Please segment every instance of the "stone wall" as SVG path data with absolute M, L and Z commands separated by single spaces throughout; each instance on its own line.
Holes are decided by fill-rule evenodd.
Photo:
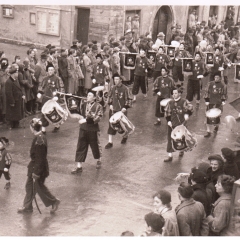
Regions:
M 70 35 L 70 31 L 69 24 L 71 21 L 71 7 L 67 6 L 50 6 L 22 5 L 14 5 L 14 18 L 7 18 L 3 17 L 3 14 L 0 10 L 0 17 L 1 21 L 0 28 L 0 38 L 4 41 L 10 41 L 15 42 L 21 44 L 35 43 L 40 46 L 46 45 L 50 43 L 53 45 L 60 46 L 61 44 L 65 45 L 69 45 Z M 40 6 L 41 9 L 54 9 L 60 11 L 60 32 L 59 36 L 50 35 L 46 34 L 38 33 L 37 30 L 37 24 L 35 25 L 30 24 L 30 13 L 36 13 Z
M 34 43 L 40 47 L 43 47 L 50 43 L 57 46 L 69 47 L 76 36 L 77 14 L 77 6 L 63 5 L 50 5 L 46 6 L 28 5 L 14 5 L 14 18 L 7 18 L 3 17 L 3 12 L 0 8 L 0 41 L 26 45 Z M 99 42 L 107 41 L 111 35 L 118 39 L 124 34 L 125 16 L 126 11 L 134 11 L 138 12 L 140 19 L 140 34 L 144 34 L 149 31 L 153 30 L 154 19 L 161 5 L 155 6 L 108 6 L 110 5 L 102 6 L 97 5 L 91 6 L 83 5 L 90 9 L 88 41 L 96 40 Z M 60 29 L 59 36 L 44 34 L 37 32 L 37 25 L 30 24 L 30 12 L 37 13 L 37 9 L 42 9 L 54 9 L 60 12 Z M 178 24 L 182 26 L 182 31 L 185 32 L 187 27 L 188 12 L 189 8 L 188 6 L 179 6 L 175 5 L 169 7 L 172 16 L 171 20 L 171 24 Z M 199 6 L 199 21 L 203 20 L 208 21 L 210 6 Z M 226 15 L 227 6 L 219 6 L 217 23 L 225 19 Z M 237 21 L 239 6 L 235 6 L 236 10 L 234 20 Z
M 124 18 L 123 6 L 91 6 L 90 11 L 90 15 L 89 36 L 89 41 L 96 40 L 99 42 L 107 41 L 110 35 L 112 35 L 117 38 L 119 38 L 123 33 L 123 16 Z

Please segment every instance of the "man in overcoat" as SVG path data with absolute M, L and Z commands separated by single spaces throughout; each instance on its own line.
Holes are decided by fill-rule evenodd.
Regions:
M 6 82 L 5 86 L 6 102 L 6 119 L 9 123 L 9 129 L 16 128 L 20 127 L 19 126 L 19 122 L 23 117 L 23 100 L 25 97 L 23 94 L 22 90 L 18 81 L 18 68 L 19 68 L 17 64 L 13 64 L 10 68 L 9 73 L 10 76 Z

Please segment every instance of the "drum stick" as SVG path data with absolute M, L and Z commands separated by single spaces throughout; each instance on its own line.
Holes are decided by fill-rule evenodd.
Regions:
M 86 97 L 82 97 L 70 94 L 68 94 L 56 91 L 56 93 L 61 94 L 59 95 L 63 95 L 72 96 L 78 98 L 86 99 Z
M 138 55 L 140 53 L 136 53 L 126 52 L 120 52 L 118 53 L 125 54 L 133 54 Z

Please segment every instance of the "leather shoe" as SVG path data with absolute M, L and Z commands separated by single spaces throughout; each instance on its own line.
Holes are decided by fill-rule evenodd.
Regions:
M 206 138 L 210 137 L 212 135 L 210 134 L 212 133 L 208 132 L 203 136 Z
M 153 124 L 156 126 L 160 126 L 161 125 L 161 121 L 158 121 L 158 120 Z
M 164 159 L 164 162 L 169 162 L 173 160 L 173 157 L 169 157 L 166 159 Z
M 20 213 L 32 213 L 33 211 L 33 209 L 31 208 L 27 209 L 29 208 L 22 207 L 20 208 L 18 208 L 17 212 Z
M 217 126 L 214 127 L 214 132 L 216 133 L 218 131 L 219 127 Z
M 4 188 L 4 189 L 8 190 L 6 189 L 9 189 L 11 184 L 9 183 L 11 182 L 7 182 Z
M 55 133 L 59 131 L 59 128 L 55 127 L 52 132 Z
M 99 159 L 97 162 L 96 169 L 100 169 L 101 167 L 101 161 Z
M 106 146 L 105 145 L 105 149 L 109 149 L 113 147 L 113 143 L 108 142 Z
M 71 174 L 75 174 L 79 173 L 83 171 L 82 167 L 79 168 L 77 167 L 71 171 Z
M 125 144 L 127 142 L 127 138 L 123 138 L 121 141 L 121 144 Z
M 184 152 L 179 152 L 179 157 L 182 157 L 184 154 Z
M 236 117 L 238 118 L 234 119 L 238 122 L 240 122 L 240 117 Z
M 55 213 L 57 210 L 61 201 L 59 199 L 55 199 L 57 200 L 53 203 L 52 208 L 50 211 L 50 213 Z

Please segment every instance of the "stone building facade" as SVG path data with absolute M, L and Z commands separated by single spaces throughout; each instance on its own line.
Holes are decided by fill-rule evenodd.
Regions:
M 50 43 L 56 46 L 70 47 L 73 39 L 77 38 L 85 44 L 90 41 L 95 40 L 99 42 L 106 41 L 112 36 L 118 39 L 123 35 L 128 23 L 137 31 L 139 35 L 151 32 L 154 41 L 158 32 L 162 31 L 166 34 L 167 41 L 170 36 L 171 26 L 177 24 L 181 26 L 182 32 L 186 31 L 188 24 L 188 17 L 193 8 L 195 9 L 198 17 L 198 21 L 204 21 L 208 22 L 209 17 L 213 15 L 216 16 L 216 22 L 218 23 L 225 20 L 227 13 L 228 6 L 172 6 L 168 5 L 150 6 L 126 6 L 122 5 L 116 6 L 105 5 L 107 6 L 93 5 L 76 6 L 70 5 L 1 5 L 0 18 L 0 41 L 9 42 L 20 44 L 29 44 L 34 43 L 40 47 L 45 46 Z M 239 6 L 233 6 L 234 10 L 234 22 L 240 22 L 240 15 Z

